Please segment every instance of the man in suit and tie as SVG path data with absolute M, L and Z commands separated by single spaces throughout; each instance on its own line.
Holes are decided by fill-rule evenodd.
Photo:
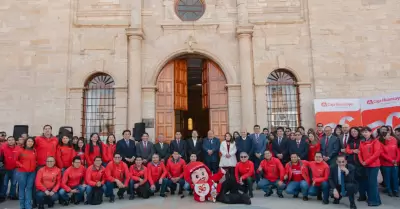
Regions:
M 118 153 L 121 155 L 123 162 L 125 162 L 129 167 L 134 164 L 135 157 L 137 156 L 136 153 L 136 148 L 135 141 L 131 139 L 131 131 L 129 130 L 124 130 L 122 134 L 123 134 L 123 139 L 118 141 L 116 145 L 116 153 Z
M 282 127 L 278 127 L 277 130 L 277 135 L 275 139 L 275 140 L 272 141 L 272 150 L 275 156 L 276 157 L 280 160 L 283 165 L 285 165 L 289 160 L 289 147 L 288 145 L 290 141 L 290 139 L 285 138 L 284 133 L 284 128 Z
M 202 161 L 202 140 L 198 138 L 198 132 L 195 130 L 193 130 L 192 133 L 192 137 L 187 140 L 187 156 L 190 156 L 191 154 L 195 154 L 198 160 L 198 161 Z M 191 159 L 187 159 L 189 163 L 190 160 Z
M 166 163 L 168 159 L 171 155 L 170 154 L 170 149 L 169 144 L 165 143 L 165 139 L 164 135 L 160 134 L 157 139 L 158 139 L 158 144 L 157 142 L 154 146 L 154 152 L 159 155 L 160 159 L 161 162 Z
M 204 162 L 205 164 L 214 174 L 218 172 L 219 161 L 218 163 L 219 157 L 220 141 L 218 138 L 214 137 L 214 135 L 213 131 L 209 130 L 207 134 L 207 137 L 203 139 L 202 150 L 203 148 Z
M 355 168 L 352 164 L 347 164 L 346 157 L 343 155 L 337 156 L 336 165 L 330 166 L 329 184 L 333 191 L 334 200 L 333 204 L 339 204 L 342 197 L 348 196 L 350 204 L 350 209 L 357 209 L 355 203 L 354 196 L 357 191 L 357 183 L 355 179 Z
M 303 138 L 303 134 L 299 131 L 296 131 L 295 134 L 295 140 L 290 140 L 289 143 L 289 149 L 288 147 L 289 152 L 289 156 L 293 155 L 291 154 L 296 154 L 303 160 L 307 160 L 308 158 L 309 146 L 305 139 L 301 139 Z
M 336 158 L 338 155 L 340 151 L 340 143 L 338 139 L 332 134 L 332 129 L 330 126 L 326 126 L 324 129 L 325 136 L 323 136 L 320 142 L 321 146 L 321 152 L 323 155 L 323 159 L 328 165 L 332 165 L 336 162 Z
M 143 164 L 145 165 L 152 160 L 152 157 L 154 153 L 154 147 L 153 143 L 148 141 L 149 136 L 148 133 L 143 133 L 141 137 L 141 142 L 138 143 L 136 147 L 137 151 L 137 156 L 141 156 L 143 160 Z
M 345 154 L 346 153 L 345 148 L 346 150 L 348 140 L 350 135 L 349 130 L 350 130 L 350 126 L 348 124 L 344 124 L 342 127 L 343 134 L 340 136 L 339 137 L 340 143 L 340 147 L 341 151 L 340 149 L 341 154 Z
M 255 125 L 253 129 L 254 129 L 254 133 L 250 135 L 249 134 L 249 139 L 251 139 L 252 143 L 252 151 L 249 151 L 253 154 L 250 157 L 251 161 L 253 162 L 256 176 L 256 182 L 258 183 L 260 179 L 259 171 L 258 173 L 257 170 L 259 167 L 261 162 L 264 158 L 264 153 L 266 150 L 267 144 L 267 140 L 266 135 L 262 134 L 259 125 Z
M 171 156 L 173 154 L 171 153 L 178 152 L 181 158 L 181 159 L 186 160 L 187 146 L 187 145 L 185 140 L 182 140 L 182 136 L 181 132 L 176 132 L 175 137 L 175 138 L 170 144 L 170 152 Z

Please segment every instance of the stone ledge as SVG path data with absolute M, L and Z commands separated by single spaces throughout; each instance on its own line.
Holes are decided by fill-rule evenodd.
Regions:
M 220 24 L 219 23 L 211 22 L 185 22 L 167 21 L 163 21 L 165 22 L 160 22 L 159 25 L 165 30 L 190 30 L 209 29 L 213 30 L 216 32 L 219 27 Z

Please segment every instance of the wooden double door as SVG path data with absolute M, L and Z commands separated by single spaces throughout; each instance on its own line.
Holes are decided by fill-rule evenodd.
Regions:
M 168 141 L 173 139 L 176 129 L 175 124 L 175 111 L 188 111 L 188 93 L 187 70 L 187 59 L 177 59 L 170 62 L 164 67 L 159 76 L 157 82 L 156 105 L 156 138 L 159 134 L 163 134 Z M 203 61 L 202 78 L 202 109 L 208 109 L 209 115 L 209 129 L 213 131 L 216 136 L 222 140 L 226 132 L 228 132 L 228 96 L 226 86 L 227 82 L 223 72 L 218 65 L 208 60 Z

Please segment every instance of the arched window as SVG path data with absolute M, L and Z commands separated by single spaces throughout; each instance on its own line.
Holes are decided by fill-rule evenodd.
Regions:
M 87 80 L 83 94 L 83 101 L 82 134 L 88 141 L 91 133 L 99 133 L 101 140 L 105 140 L 108 134 L 114 133 L 114 119 L 115 97 L 114 86 L 115 84 L 113 79 L 110 75 L 102 73 L 94 75 Z
M 277 69 L 270 74 L 267 79 L 267 116 L 268 120 L 269 128 L 282 126 L 283 127 L 288 127 L 293 130 L 300 125 L 301 121 L 300 120 L 299 92 L 296 78 L 288 70 L 284 69 Z
M 205 4 L 204 0 L 175 0 L 175 11 L 178 17 L 183 21 L 195 21 L 201 18 L 203 15 L 205 11 Z

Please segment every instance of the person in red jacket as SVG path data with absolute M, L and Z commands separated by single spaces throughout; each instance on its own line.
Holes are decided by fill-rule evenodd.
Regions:
M 392 197 L 392 196 L 399 197 L 398 190 L 399 192 L 398 169 L 398 163 L 400 159 L 400 154 L 398 148 L 398 143 L 396 138 L 392 137 L 389 132 L 383 132 L 381 127 L 381 135 L 380 140 L 382 144 L 382 152 L 380 156 L 380 159 L 383 172 L 383 177 L 388 195 Z
M 72 144 L 70 138 L 67 136 L 62 136 L 62 138 L 58 147 L 56 162 L 57 160 L 57 167 L 60 168 L 63 173 L 64 173 L 64 171 L 72 165 L 73 158 L 76 156 L 76 153 L 72 146 Z
M 181 159 L 179 153 L 175 150 L 172 154 L 172 158 L 170 158 L 167 162 L 167 167 L 166 167 L 168 174 L 168 187 L 170 188 L 171 194 L 172 195 L 174 195 L 177 188 L 177 184 L 179 184 L 179 189 L 178 193 L 180 196 L 183 192 L 183 187 L 185 183 L 185 181 L 183 177 L 184 173 L 184 169 L 186 165 L 185 160 Z
M 9 182 L 10 180 L 11 184 L 11 185 L 9 193 L 9 198 L 13 200 L 18 200 L 16 194 L 17 176 L 17 172 L 16 168 L 17 166 L 16 162 L 18 154 L 21 149 L 18 145 L 17 147 L 14 137 L 10 136 L 7 139 L 7 143 L 2 149 L 2 153 L 4 157 L 4 162 L 5 174 L 3 188 L 1 188 L 1 191 L 0 198 L 4 199 L 6 198 Z
M 367 193 L 368 198 L 367 200 L 369 206 L 379 206 L 381 203 L 381 201 L 378 189 L 378 182 L 377 178 L 380 167 L 380 160 L 379 158 L 381 154 L 381 143 L 376 139 L 372 138 L 372 130 L 368 127 L 361 128 L 361 132 L 366 141 L 360 141 L 359 153 L 358 155 L 360 163 L 366 168 L 368 179 L 367 183 L 366 188 L 368 188 Z
M 118 198 L 123 200 L 123 196 L 128 187 L 130 178 L 129 170 L 126 164 L 122 161 L 122 157 L 119 153 L 115 153 L 114 156 L 114 160 L 108 164 L 105 171 L 106 173 L 106 194 L 110 199 L 110 203 L 114 202 L 115 198 L 115 196 L 113 190 L 115 186 L 119 189 L 117 193 Z
M 148 171 L 148 178 L 150 186 L 150 189 L 152 193 L 153 194 L 159 191 L 160 191 L 160 196 L 162 197 L 166 197 L 165 193 L 167 186 L 168 180 L 166 177 L 168 173 L 165 167 L 164 163 L 160 162 L 159 155 L 157 154 L 153 154 L 152 158 L 152 162 L 148 163 L 147 167 Z
M 85 143 L 83 138 L 79 138 L 76 145 L 75 145 L 74 149 L 76 153 L 76 155 L 80 157 L 81 159 L 81 163 L 84 167 L 86 165 L 85 158 Z
M 320 200 L 322 199 L 324 205 L 325 204 L 329 204 L 329 181 L 328 183 L 329 177 L 330 169 L 329 165 L 325 162 L 323 161 L 323 157 L 321 152 L 316 152 L 314 161 L 310 162 L 309 163 L 309 167 L 311 172 L 310 177 L 311 175 L 310 183 L 311 181 L 311 185 L 308 191 L 309 196 L 317 196 L 317 199 Z M 321 196 L 321 191 L 322 193 L 322 198 Z
M 277 188 L 277 194 L 279 198 L 283 198 L 283 196 L 282 192 L 286 185 L 283 183 L 285 172 L 284 167 L 279 159 L 272 156 L 271 152 L 267 150 L 267 151 L 264 152 L 264 157 L 265 159 L 261 161 L 261 163 L 257 171 L 262 177 L 262 178 L 258 183 L 258 187 L 262 189 L 265 193 L 264 197 L 268 197 L 272 195 L 273 194 L 272 190 L 272 186 Z
M 145 198 L 143 199 L 148 199 L 150 195 L 150 187 L 148 181 L 148 172 L 146 166 L 143 165 L 143 160 L 141 156 L 139 156 L 135 158 L 135 164 L 130 167 L 130 172 L 131 176 L 129 186 L 130 191 L 130 195 L 129 199 L 132 200 L 134 199 L 134 195 L 135 193 L 140 197 Z
M 86 170 L 83 165 L 82 167 L 81 161 L 81 157 L 77 156 L 73 158 L 72 166 L 66 169 L 62 177 L 61 184 L 61 188 L 59 192 L 60 198 L 63 205 L 65 206 L 69 205 L 70 199 L 69 194 L 74 195 L 74 204 L 77 205 L 84 201 L 84 194 L 86 186 L 84 182 L 85 174 Z
M 308 159 L 301 159 L 303 160 L 314 161 L 314 157 L 316 152 L 320 152 L 320 145 L 318 136 L 314 133 L 309 133 L 308 136 L 309 149 L 308 154 Z
M 34 149 L 34 142 L 35 144 L 34 138 L 30 137 L 25 140 L 24 149 L 21 149 L 17 156 L 16 164 L 18 168 L 17 171 L 17 175 L 19 191 L 19 196 L 20 208 L 28 209 L 32 209 L 32 193 L 35 179 L 36 171 L 35 173 L 36 167 L 36 152 Z
M 103 166 L 106 166 L 107 164 L 106 162 L 107 158 L 107 154 L 104 145 L 99 138 L 99 135 L 96 133 L 92 133 L 90 137 L 90 142 L 86 145 L 85 150 L 85 157 L 87 165 L 88 166 L 92 165 L 95 157 L 99 156 L 102 158 Z
M 106 155 L 105 163 L 107 163 L 113 160 L 113 157 L 116 151 L 116 142 L 115 135 L 111 134 L 107 137 L 106 144 L 104 145 L 105 149 Z
M 37 170 L 46 165 L 46 161 L 49 156 L 56 157 L 57 155 L 57 149 L 59 141 L 56 137 L 52 135 L 52 127 L 49 125 L 45 125 L 43 128 L 43 135 L 35 137 L 35 147 L 37 154 L 37 162 L 38 166 Z
M 253 162 L 249 160 L 249 155 L 245 152 L 241 152 L 239 156 L 240 156 L 240 160 L 237 164 L 235 168 L 235 176 L 236 180 L 239 185 L 239 190 L 243 191 L 244 194 L 248 194 L 251 199 L 253 196 L 253 183 L 255 179 L 254 170 L 254 166 Z
M 46 166 L 40 168 L 37 174 L 35 182 L 36 190 L 37 190 L 36 195 L 36 200 L 39 205 L 39 209 L 44 209 L 44 204 L 47 203 L 49 208 L 54 207 L 54 202 L 58 200 L 58 191 L 60 187 L 61 181 L 61 170 L 55 166 L 56 162 L 55 158 L 50 156 L 46 161 Z
M 85 205 L 91 204 L 92 200 L 92 190 L 93 192 L 95 188 L 102 188 L 102 190 L 103 194 L 106 190 L 105 181 L 106 180 L 105 169 L 102 165 L 102 160 L 100 156 L 94 158 L 94 162 L 93 165 L 89 166 L 86 171 L 85 179 L 86 187 L 86 196 L 87 196 L 86 200 Z
M 300 160 L 299 156 L 295 153 L 294 153 L 289 157 L 291 157 L 291 161 L 285 165 L 285 174 L 284 179 L 288 182 L 286 190 L 287 195 L 288 194 L 293 194 L 293 197 L 296 199 L 301 191 L 303 197 L 303 201 L 308 201 L 308 191 L 310 183 L 310 177 L 308 167 L 308 163 L 304 160 Z

